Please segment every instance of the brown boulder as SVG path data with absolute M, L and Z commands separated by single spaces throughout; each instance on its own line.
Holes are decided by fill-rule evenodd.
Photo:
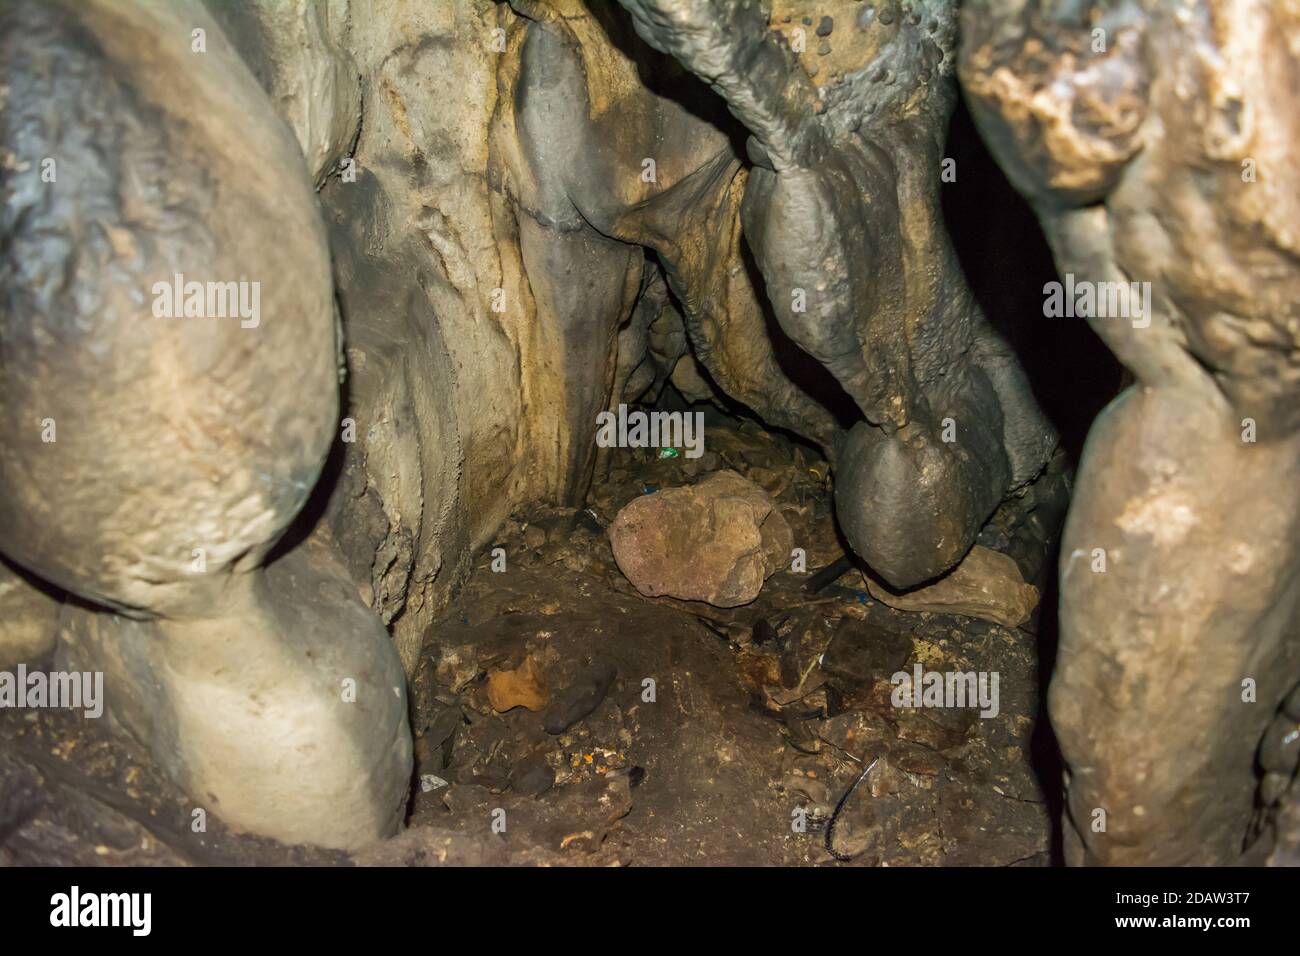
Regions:
M 667 489 L 633 500 L 619 512 L 608 531 L 617 565 L 630 582 L 644 595 L 703 601 L 718 607 L 734 607 L 754 601 L 766 579 L 788 563 L 794 539 L 788 524 L 765 491 L 733 471 L 721 471 L 693 486 Z

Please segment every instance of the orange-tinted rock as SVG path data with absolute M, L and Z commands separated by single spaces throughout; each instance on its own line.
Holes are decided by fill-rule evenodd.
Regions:
M 735 607 L 754 601 L 767 577 L 787 564 L 794 541 L 788 524 L 765 491 L 733 471 L 722 471 L 695 485 L 669 489 L 635 499 L 620 511 L 608 531 L 615 558 L 621 571 L 643 595 L 703 601 L 721 607 Z

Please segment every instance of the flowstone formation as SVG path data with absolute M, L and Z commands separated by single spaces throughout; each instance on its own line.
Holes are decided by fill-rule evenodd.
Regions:
M 1295 701 L 1300 665 L 1299 506 L 1295 478 L 1300 471 L 1300 329 L 1293 304 L 1300 289 L 1296 239 L 1295 90 L 1300 11 L 1294 4 L 1258 2 L 1095 3 L 983 0 L 965 7 L 961 76 L 980 125 L 1001 163 L 1038 212 L 1062 274 L 1079 290 L 1079 310 L 1137 380 L 1105 410 L 1091 431 L 1066 529 L 1061 558 L 1061 651 L 1051 689 L 1052 720 L 1068 766 L 1068 859 L 1074 862 L 1141 864 L 1236 863 L 1268 854 L 1278 802 L 1294 801 L 1300 738 Z M 1097 308 L 1141 287 L 1148 311 Z
M 790 37 L 796 17 L 810 25 L 820 4 L 773 4 L 770 24 L 758 3 L 715 4 L 703 0 L 625 0 L 641 37 L 709 84 L 746 128 L 750 169 L 738 207 L 743 233 L 761 271 L 765 293 L 785 334 L 831 373 L 862 419 L 837 438 L 836 502 L 841 525 L 850 544 L 871 568 L 897 587 L 912 587 L 946 572 L 969 550 L 979 530 L 1006 495 L 1041 474 L 1057 442 L 1012 354 L 985 319 L 966 285 L 942 222 L 938 193 L 945 130 L 954 102 L 955 4 L 915 2 L 904 13 L 889 5 L 841 4 L 838 36 L 834 16 L 819 20 L 820 45 L 794 52 Z M 690 310 L 691 286 L 684 282 L 682 298 Z

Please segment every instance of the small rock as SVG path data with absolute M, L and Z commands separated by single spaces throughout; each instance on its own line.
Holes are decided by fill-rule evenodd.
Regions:
M 946 766 L 947 762 L 942 755 L 927 747 L 905 740 L 897 740 L 890 749 L 890 757 L 893 764 L 903 771 L 924 776 L 937 776 Z
M 794 539 L 788 524 L 764 490 L 731 470 L 718 472 L 696 485 L 669 489 L 633 500 L 619 512 L 608 531 L 615 559 L 621 571 L 642 595 L 705 601 L 719 607 L 735 607 L 754 601 L 767 578 L 788 563 Z
M 981 530 L 977 537 L 977 544 L 999 552 L 1005 553 L 1011 546 L 1011 539 L 1006 530 L 994 524 L 990 523 Z
M 895 736 L 886 721 L 878 715 L 868 711 L 850 711 L 823 722 L 819 730 L 820 738 L 837 748 L 851 754 L 860 761 L 867 762 L 890 749 L 895 741 Z
M 547 538 L 545 529 L 535 524 L 531 524 L 525 529 L 523 537 L 525 546 L 531 550 L 538 550 L 545 545 Z
M 510 779 L 506 772 L 496 767 L 487 767 L 473 770 L 469 775 L 468 783 L 481 787 L 494 794 L 504 793 L 510 787 Z
M 575 523 L 576 527 L 581 527 L 594 534 L 603 534 L 605 529 L 595 511 L 591 508 L 585 508 L 578 512 L 576 516 Z
M 425 774 L 420 776 L 421 791 L 426 793 L 443 788 L 449 785 L 447 781 L 433 774 Z
M 530 656 L 517 669 L 506 671 L 497 671 L 489 675 L 487 686 L 488 702 L 495 711 L 502 713 L 520 706 L 532 711 L 539 711 L 545 708 L 549 700 L 548 692 L 539 670 Z
M 430 723 L 425 735 L 433 747 L 440 747 L 453 736 L 464 720 L 463 713 L 459 707 L 451 706 L 440 710 L 437 715 Z
M 781 676 L 780 659 L 772 649 L 760 650 L 743 646 L 736 654 L 736 665 L 741 681 L 755 700 L 762 701 L 767 698 L 766 688 L 780 685 Z
M 716 470 L 722 463 L 719 455 L 715 452 L 709 451 L 705 451 L 698 460 L 704 472 L 710 472 Z
M 936 715 L 940 714 L 945 708 L 937 708 L 926 712 L 907 711 L 899 713 L 897 717 L 897 734 L 899 739 L 921 745 L 935 752 L 942 752 L 962 745 L 966 739 L 966 733 L 950 721 L 936 719 Z M 966 717 L 971 721 L 977 719 L 973 710 L 953 708 L 953 712 Z
M 436 764 L 439 768 L 447 766 L 451 758 L 456 742 L 456 732 L 464 723 L 463 713 L 459 707 L 449 707 L 440 711 L 429 724 L 424 734 L 417 736 L 415 742 L 418 760 L 422 763 Z
M 789 743 L 798 751 L 805 754 L 811 754 L 820 753 L 822 741 L 816 733 L 816 722 L 797 718 L 786 712 L 784 719 Z
M 778 498 L 789 486 L 788 475 L 780 469 L 767 467 L 756 467 L 749 470 L 748 478 L 757 484 L 773 498 Z
M 610 660 L 596 661 L 585 675 L 555 698 L 542 717 L 544 730 L 553 735 L 562 733 L 567 729 L 593 712 L 604 699 L 617 674 L 617 668 Z
M 523 758 L 512 768 L 510 776 L 511 788 L 517 793 L 527 796 L 538 796 L 553 788 L 555 780 L 555 773 L 545 759 L 545 755 L 539 753 Z
M 822 669 L 842 684 L 853 685 L 867 685 L 877 679 L 889 680 L 893 674 L 901 670 L 915 648 L 908 630 L 889 619 L 888 612 L 873 614 L 869 611 L 866 619 L 847 617 L 842 620 L 822 659 Z
M 834 22 L 831 16 L 827 15 L 822 17 L 815 31 L 817 36 L 822 37 L 827 37 L 833 32 Z
M 896 609 L 908 611 L 927 611 L 971 617 L 989 621 L 1008 627 L 1017 627 L 1027 622 L 1039 599 L 1038 589 L 1025 583 L 1014 559 L 977 544 L 957 567 L 937 582 L 900 594 L 868 577 L 867 588 L 873 598 Z

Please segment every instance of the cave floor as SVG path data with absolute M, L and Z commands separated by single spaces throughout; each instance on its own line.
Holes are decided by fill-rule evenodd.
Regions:
M 618 449 L 584 509 L 552 509 L 512 519 L 498 537 L 506 569 L 485 548 L 465 586 L 431 631 L 411 687 L 416 770 L 407 828 L 393 840 L 356 854 L 292 847 L 232 832 L 213 818 L 196 834 L 188 802 L 131 743 L 70 711 L 0 712 L 0 861 L 9 863 L 159 864 L 932 865 L 1048 865 L 1054 820 L 1030 757 L 1040 709 L 1034 633 L 963 617 L 895 611 L 870 599 L 856 570 L 816 593 L 805 588 L 810 573 L 840 557 L 822 463 L 805 449 L 750 427 L 710 431 L 710 452 L 696 461 Z M 780 504 L 807 556 L 808 573 L 777 572 L 752 604 L 733 609 L 640 596 L 618 571 L 602 528 L 630 498 L 656 488 L 684 484 L 719 467 L 732 467 L 766 488 Z M 889 675 L 920 663 L 925 669 L 998 672 L 1001 712 L 987 721 L 970 709 L 899 709 L 891 706 Z M 544 729 L 539 699 L 500 713 L 494 707 L 539 696 L 568 705 L 572 724 L 557 734 Z M 873 759 L 876 765 L 843 805 L 832 834 L 839 861 L 826 849 L 826 828 L 840 799 Z

